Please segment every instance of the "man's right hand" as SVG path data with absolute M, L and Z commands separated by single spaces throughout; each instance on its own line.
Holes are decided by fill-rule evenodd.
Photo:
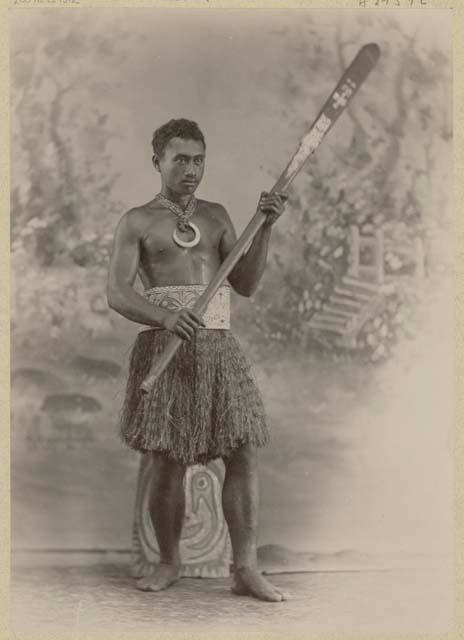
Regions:
M 196 330 L 201 326 L 206 327 L 205 323 L 200 316 L 190 309 L 185 308 L 177 312 L 167 311 L 165 319 L 163 323 L 163 328 L 177 335 L 185 340 L 190 340 L 193 336 Z

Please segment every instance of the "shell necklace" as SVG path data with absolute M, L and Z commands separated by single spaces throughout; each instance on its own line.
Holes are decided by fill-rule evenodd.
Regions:
M 197 207 L 198 202 L 194 195 L 190 199 L 184 211 L 178 204 L 177 204 L 160 193 L 155 196 L 155 200 L 167 208 L 177 216 L 177 228 L 174 229 L 172 236 L 175 243 L 179 246 L 185 248 L 190 248 L 195 246 L 199 243 L 201 236 L 200 231 L 196 225 L 190 221 Z M 194 233 L 194 238 L 190 241 L 185 241 L 180 239 L 177 234 L 177 230 L 184 232 L 190 228 Z

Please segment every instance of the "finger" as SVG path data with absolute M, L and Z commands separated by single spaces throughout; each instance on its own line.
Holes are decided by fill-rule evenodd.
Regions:
M 190 337 L 192 337 L 195 332 L 197 328 L 197 327 L 190 324 L 186 321 L 181 321 L 180 324 L 181 328 L 187 332 Z
M 193 330 L 195 330 L 198 326 L 198 325 L 193 317 L 192 319 L 188 314 L 182 314 L 179 320 L 179 321 L 184 324 L 182 325 Z
M 194 319 L 197 325 L 199 325 L 206 326 L 204 321 L 202 317 L 193 311 L 189 309 L 187 310 L 186 310 L 189 316 L 190 317 Z
M 193 337 L 194 333 L 194 331 L 183 326 L 182 325 L 181 329 L 183 333 L 185 339 L 189 340 Z
M 191 336 L 182 328 L 183 327 L 177 326 L 175 332 L 178 336 L 185 340 L 190 340 Z
M 199 327 L 201 325 L 202 321 L 196 314 L 189 309 L 185 308 L 182 312 L 179 318 L 186 322 L 195 329 Z
M 268 201 L 260 204 L 260 209 L 263 211 L 274 210 L 280 207 L 280 203 L 276 203 L 275 201 Z
M 269 195 L 267 192 L 262 192 L 259 199 L 259 204 L 260 206 L 268 199 Z
M 268 215 L 273 214 L 280 215 L 281 211 L 280 209 L 280 205 L 274 204 L 270 204 L 264 209 L 263 207 L 263 211 Z
M 280 197 L 276 196 L 275 196 L 270 197 L 265 199 L 260 203 L 262 207 L 270 207 L 272 206 L 281 207 L 283 203 Z
M 285 204 L 287 198 L 283 196 L 279 195 L 276 195 L 275 200 L 275 202 L 278 206 L 283 208 L 283 207 Z
M 184 318 L 183 317 L 184 326 L 193 333 L 194 332 L 200 328 L 201 324 L 196 321 L 195 319 L 188 317 Z

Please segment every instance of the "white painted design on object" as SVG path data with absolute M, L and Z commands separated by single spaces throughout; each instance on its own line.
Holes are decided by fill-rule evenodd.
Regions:
M 308 134 L 303 139 L 298 149 L 287 170 L 286 175 L 287 178 L 297 171 L 309 156 L 316 150 L 325 134 L 333 121 L 324 114 L 322 114 Z
M 347 101 L 347 98 L 342 94 L 337 93 L 339 92 L 335 92 L 333 97 L 333 101 L 332 105 L 334 109 L 337 109 L 341 107 L 346 105 Z
M 336 91 L 333 96 L 333 100 L 332 107 L 335 109 L 345 106 L 356 88 L 356 84 L 352 80 L 348 78 L 343 84 L 340 89 L 340 93 Z

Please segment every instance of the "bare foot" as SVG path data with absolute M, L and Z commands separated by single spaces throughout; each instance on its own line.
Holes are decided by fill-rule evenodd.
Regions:
M 180 575 L 180 565 L 161 563 L 155 567 L 155 568 L 150 575 L 141 579 L 136 581 L 136 588 L 143 591 L 158 591 L 165 590 L 179 579 Z
M 258 570 L 246 567 L 242 567 L 234 571 L 234 582 L 232 588 L 232 592 L 237 595 L 244 595 L 254 597 L 263 601 L 274 602 L 282 601 L 288 599 L 286 595 L 276 588 L 265 579 Z

